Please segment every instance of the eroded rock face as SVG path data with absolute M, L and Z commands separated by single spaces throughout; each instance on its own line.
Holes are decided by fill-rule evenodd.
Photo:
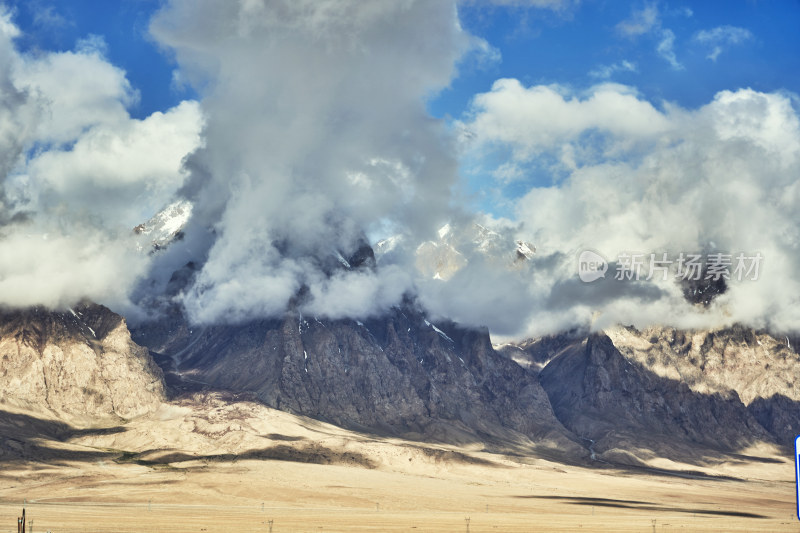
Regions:
M 619 327 L 606 331 L 614 344 L 627 359 L 640 363 L 659 375 L 684 382 L 694 391 L 708 393 L 735 391 L 747 406 L 757 399 L 781 395 L 795 401 L 800 401 L 800 358 L 788 338 L 781 338 L 742 326 L 735 326 L 726 329 L 689 331 L 663 327 L 651 327 L 639 331 L 632 328 Z
M 614 447 L 615 433 L 639 436 L 640 443 L 678 439 L 719 449 L 736 450 L 758 441 L 770 441 L 771 437 L 749 412 L 735 391 L 706 394 L 692 391 L 686 383 L 656 375 L 640 364 L 623 356 L 609 337 L 603 334 L 593 334 L 579 346 L 555 358 L 540 374 L 542 385 L 547 391 L 557 416 L 565 425 L 579 435 L 592 440 L 607 439 L 607 448 Z
M 511 431 L 567 449 L 576 445 L 553 414 L 549 401 L 534 374 L 494 352 L 487 331 L 464 330 L 448 324 L 438 328 L 413 309 L 395 309 L 384 317 L 362 323 L 351 320 L 323 320 L 291 313 L 281 320 L 252 322 L 244 325 L 189 328 L 178 315 L 136 329 L 136 340 L 165 355 L 161 360 L 176 365 L 183 381 L 200 382 L 210 387 L 240 392 L 252 392 L 268 406 L 329 421 L 340 425 L 401 434 L 416 433 L 436 439 L 442 423 L 462 429 L 464 434 L 502 435 Z
M 800 432 L 800 401 L 793 400 L 779 393 L 768 398 L 758 398 L 748 405 L 748 409 L 760 424 L 770 432 L 781 443 L 787 446 L 792 445 L 796 437 Z
M 780 444 L 789 445 L 800 430 L 800 360 L 793 337 L 775 335 L 738 325 L 730 328 L 711 331 L 683 331 L 672 328 L 653 327 L 638 331 L 631 328 L 616 328 L 608 332 L 615 345 L 627 359 L 640 363 L 656 374 L 685 383 L 693 391 L 709 394 L 736 394 L 754 417 Z
M 0 312 L 0 401 L 14 403 L 28 408 L 48 410 L 55 413 L 90 419 L 106 416 L 134 417 L 154 410 L 164 400 L 164 385 L 162 372 L 154 362 L 146 349 L 133 342 L 124 319 L 101 305 L 84 304 L 63 312 L 55 312 L 39 308 Z
M 583 437 L 592 433 L 596 437 L 614 431 L 664 435 L 691 443 L 707 443 L 729 449 L 764 438 L 788 445 L 800 429 L 800 356 L 796 350 L 795 337 L 779 336 L 738 325 L 716 330 L 686 330 L 653 326 L 641 330 L 622 326 L 608 329 L 599 336 L 572 332 L 500 346 L 497 351 L 534 370 L 541 369 L 542 382 L 560 421 Z

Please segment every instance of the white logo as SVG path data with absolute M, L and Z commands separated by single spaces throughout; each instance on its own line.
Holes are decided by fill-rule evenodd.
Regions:
M 608 269 L 608 263 L 603 256 L 596 252 L 591 250 L 584 250 L 580 255 L 578 259 L 578 274 L 581 281 L 588 283 L 604 277 Z

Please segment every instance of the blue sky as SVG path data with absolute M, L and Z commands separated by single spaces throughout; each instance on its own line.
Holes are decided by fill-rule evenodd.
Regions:
M 482 70 L 468 68 L 432 106 L 433 113 L 459 115 L 475 93 L 488 90 L 494 80 L 501 77 L 514 77 L 528 85 L 557 83 L 582 88 L 601 81 L 596 71 L 626 61 L 635 66 L 635 72 L 622 69 L 613 72 L 607 79 L 634 86 L 653 102 L 668 100 L 690 108 L 706 103 L 720 90 L 749 87 L 761 91 L 787 89 L 797 93 L 800 87 L 800 2 L 789 0 L 770 2 L 741 0 L 674 3 L 670 2 L 618 2 L 589 0 L 563 13 L 519 7 L 487 7 L 480 3 L 461 4 L 460 15 L 462 24 L 469 32 L 484 38 L 501 52 L 502 60 Z M 714 61 L 708 58 L 710 46 L 695 39 L 699 32 L 725 26 L 744 29 L 751 34 L 738 44 L 722 43 L 723 49 Z M 617 29 L 620 23 L 649 8 L 654 7 L 658 14 L 654 26 L 638 35 L 626 35 Z M 656 49 L 666 30 L 674 33 L 674 52 L 680 68 L 673 67 Z
M 25 0 L 21 1 L 4 2 L 14 10 L 13 19 L 23 32 L 18 44 L 22 50 L 31 52 L 73 50 L 79 41 L 95 36 L 101 36 L 107 45 L 106 54 L 109 62 L 125 70 L 132 85 L 139 93 L 139 102 L 129 110 L 135 118 L 143 118 L 155 111 L 164 111 L 184 99 L 195 96 L 184 88 L 179 90 L 172 83 L 173 64 L 168 54 L 154 43 L 148 34 L 149 21 L 160 5 L 159 0 L 122 0 L 118 1 L 72 0 L 68 2 L 49 2 L 45 0 Z

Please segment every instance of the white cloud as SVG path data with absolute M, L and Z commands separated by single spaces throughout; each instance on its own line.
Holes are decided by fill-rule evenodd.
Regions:
M 491 45 L 484 39 L 472 36 L 471 40 L 472 42 L 471 51 L 461 62 L 470 60 L 479 68 L 486 68 L 492 65 L 499 64 L 502 60 L 502 55 L 499 49 Z
M 108 63 L 101 53 L 105 44 L 96 38 L 83 41 L 75 51 L 21 54 L 12 40 L 21 34 L 5 11 L 0 17 L 0 258 L 0 305 L 22 306 L 45 305 L 60 308 L 87 297 L 116 307 L 128 305 L 131 290 L 147 269 L 149 257 L 137 249 L 132 228 L 162 207 L 182 184 L 181 159 L 199 144 L 202 122 L 198 104 L 189 102 L 141 120 L 132 119 L 126 109 L 138 97 L 121 70 Z
M 620 22 L 616 26 L 616 31 L 623 36 L 631 38 L 646 34 L 660 26 L 660 15 L 657 3 L 652 2 L 639 9 L 632 10 L 630 17 Z
M 450 217 L 449 192 L 456 179 L 456 162 L 442 123 L 427 116 L 425 100 L 449 84 L 458 61 L 470 49 L 492 57 L 489 44 L 472 38 L 459 27 L 455 2 L 282 1 L 266 3 L 223 3 L 211 1 L 172 0 L 153 21 L 150 32 L 165 46 L 174 49 L 179 67 L 178 78 L 204 91 L 203 107 L 207 113 L 206 146 L 187 161 L 192 173 L 184 191 L 196 204 L 194 221 L 186 240 L 199 239 L 212 226 L 216 235 L 195 255 L 208 256 L 196 283 L 183 297 L 194 321 L 237 320 L 282 312 L 299 287 L 308 288 L 306 308 L 334 316 L 357 311 L 339 297 L 348 291 L 366 314 L 396 302 L 407 287 L 404 278 L 378 273 L 327 278 L 326 261 L 338 251 L 353 253 L 360 238 L 385 227 L 423 239 Z
M 57 11 L 55 6 L 43 0 L 28 0 L 23 6 L 32 18 L 32 23 L 34 27 L 52 32 L 60 30 L 66 27 L 74 26 L 74 22 L 66 18 Z
M 472 109 L 473 119 L 462 126 L 475 135 L 477 142 L 483 149 L 499 143 L 512 147 L 515 159 L 526 160 L 544 151 L 556 149 L 571 143 L 584 132 L 596 130 L 611 137 L 615 148 L 621 143 L 651 139 L 666 128 L 667 122 L 662 114 L 648 102 L 640 99 L 633 88 L 615 84 L 602 84 L 594 87 L 584 94 L 575 94 L 562 87 L 540 85 L 526 88 L 516 79 L 501 79 L 494 83 L 491 92 L 480 94 L 474 98 Z
M 670 64 L 673 69 L 680 70 L 684 68 L 678 59 L 675 50 L 675 33 L 670 29 L 662 27 L 662 19 L 657 2 L 650 2 L 640 9 L 634 9 L 629 18 L 618 23 L 615 29 L 619 35 L 629 38 L 635 38 L 647 34 L 651 34 L 657 37 L 656 53 Z M 681 12 L 685 16 L 691 16 L 691 10 Z M 597 72 L 601 74 L 605 72 L 601 70 Z
M 589 76 L 594 78 L 607 79 L 611 78 L 617 72 L 637 72 L 637 65 L 633 62 L 626 60 L 625 60 L 608 65 L 601 65 L 589 72 Z
M 181 167 L 183 158 L 201 144 L 200 131 L 202 124 L 200 108 L 197 103 L 186 101 L 164 113 L 156 112 L 142 120 L 130 119 L 97 125 L 84 133 L 68 148 L 49 150 L 32 158 L 27 165 L 28 178 L 38 185 L 42 205 L 57 204 L 70 196 L 72 207 L 91 210 L 132 227 L 146 220 L 168 200 L 182 185 L 186 175 Z M 119 200 L 98 203 L 98 198 L 109 197 L 116 194 Z
M 37 137 L 44 142 L 62 143 L 72 141 L 88 128 L 101 123 L 122 123 L 129 118 L 126 108 L 137 100 L 138 96 L 127 80 L 123 71 L 107 62 L 96 49 L 90 48 L 83 52 L 66 52 L 46 54 L 40 58 L 20 59 L 14 76 L 16 84 L 29 90 L 43 111 L 42 119 L 38 125 Z
M 369 316 L 399 302 L 406 291 L 417 290 L 420 301 L 434 313 L 510 335 L 550 332 L 577 324 L 664 323 L 686 326 L 743 322 L 777 328 L 800 326 L 797 273 L 800 264 L 800 185 L 800 123 L 790 96 L 745 90 L 720 92 L 709 104 L 693 110 L 647 101 L 633 88 L 607 82 L 580 92 L 556 85 L 527 87 L 512 79 L 498 80 L 489 92 L 477 96 L 462 124 L 466 154 L 477 159 L 504 152 L 510 155 L 492 169 L 497 177 L 524 188 L 529 167 L 543 161 L 562 178 L 513 198 L 515 221 L 496 221 L 539 248 L 533 261 L 510 271 L 474 256 L 447 281 L 411 279 L 413 251 L 448 220 L 463 225 L 470 217 L 452 206 L 457 174 L 456 147 L 441 123 L 426 114 L 425 100 L 450 83 L 459 60 L 470 50 L 492 59 L 492 47 L 467 35 L 458 24 L 455 2 L 290 1 L 265 3 L 171 0 L 152 24 L 153 35 L 177 54 L 176 80 L 203 90 L 202 106 L 192 102 L 134 121 L 126 110 L 138 97 L 121 70 L 108 63 L 101 42 L 88 40 L 74 51 L 24 56 L 14 46 L 19 31 L 4 11 L 0 21 L 0 304 L 65 306 L 83 297 L 123 306 L 142 275 L 166 276 L 191 258 L 203 265 L 194 284 L 180 297 L 194 321 L 240 321 L 283 313 L 293 298 L 303 312 L 333 317 Z M 757 282 L 737 283 L 706 312 L 688 306 L 675 283 L 582 285 L 575 274 L 575 254 L 589 246 L 611 257 L 620 252 L 698 251 L 713 242 L 721 250 L 763 253 L 763 277 Z M 154 257 L 138 253 L 130 227 L 172 198 L 178 191 L 196 203 L 182 244 Z M 395 258 L 374 271 L 333 270 L 337 252 L 353 253 L 364 235 L 399 233 Z M 649 34 L 661 39 L 658 50 L 675 68 L 674 33 L 661 29 L 657 4 L 649 4 L 617 28 L 625 36 Z M 736 43 L 713 31 L 699 43 Z M 612 72 L 632 69 L 625 62 L 609 66 Z
M 33 135 L 40 115 L 40 110 L 31 102 L 27 94 L 13 83 L 13 70 L 18 57 L 13 40 L 20 32 L 13 23 L 9 14 L 4 7 L 0 5 L 0 224 L 9 216 L 5 209 L 7 199 L 3 197 L 3 183 L 7 175 L 16 164 L 21 153 Z
M 727 46 L 740 44 L 753 39 L 753 35 L 748 29 L 726 25 L 713 28 L 709 30 L 703 30 L 696 33 L 693 38 L 697 42 L 709 47 L 710 51 L 707 57 L 714 62 Z
M 375 274 L 359 271 L 346 271 L 337 273 L 330 277 L 321 277 L 311 284 L 310 289 L 312 298 L 302 309 L 304 313 L 311 315 L 323 315 L 334 319 L 345 318 L 359 318 L 372 316 L 379 314 L 400 301 L 405 293 L 413 288 L 413 280 L 409 272 L 395 265 L 382 268 Z
M 534 146 L 542 158 L 549 154 L 559 162 L 563 143 L 580 148 L 587 130 L 596 128 L 612 138 L 629 139 L 631 150 L 593 152 L 594 156 L 562 168 L 569 176 L 558 185 L 534 187 L 516 201 L 516 220 L 522 224 L 519 236 L 537 244 L 537 259 L 527 282 L 499 277 L 479 291 L 480 274 L 463 282 L 473 293 L 493 295 L 484 302 L 484 317 L 506 312 L 498 302 L 515 302 L 522 293 L 529 305 L 513 303 L 515 316 L 524 316 L 525 325 L 510 334 L 551 332 L 580 323 L 601 327 L 617 323 L 641 325 L 657 323 L 686 327 L 707 327 L 742 322 L 758 327 L 791 330 L 800 328 L 800 285 L 795 274 L 800 268 L 800 217 L 794 207 L 800 199 L 800 119 L 792 104 L 793 96 L 745 90 L 719 92 L 712 102 L 692 111 L 669 105 L 658 111 L 636 94 L 620 94 L 634 114 L 659 125 L 654 131 L 629 127 L 620 130 L 613 113 L 575 121 L 570 115 L 548 115 L 549 131 L 557 133 L 559 142 L 552 142 L 552 134 L 538 137 L 502 106 L 483 104 L 511 88 L 515 110 L 538 109 L 577 106 L 593 100 L 554 99 L 544 88 L 521 89 L 519 83 L 505 82 L 502 89 L 476 97 L 477 113 L 467 125 L 474 133 L 473 150 L 481 150 L 484 142 L 505 142 L 515 155 L 532 153 L 530 148 L 520 150 L 517 145 Z M 705 311 L 688 305 L 675 281 L 642 284 L 602 282 L 586 285 L 577 280 L 575 262 L 579 250 L 592 247 L 612 260 L 621 252 L 658 253 L 697 252 L 712 249 L 727 252 L 762 253 L 764 260 L 759 281 L 731 281 L 729 291 Z M 459 287 L 436 288 L 458 301 Z M 445 303 L 438 308 L 444 314 L 451 310 Z
M 11 39 L 18 37 L 21 33 L 18 27 L 12 22 L 12 14 L 9 8 L 4 5 L 0 5 L 0 34 L 6 42 L 10 42 Z
M 658 54 L 671 65 L 672 68 L 676 70 L 682 70 L 684 67 L 678 60 L 674 50 L 675 36 L 674 32 L 668 29 L 666 29 L 661 32 L 661 39 L 658 44 L 656 49 Z
M 4 227 L 0 243 L 0 300 L 3 305 L 22 306 L 42 305 L 54 308 L 64 308 L 85 298 L 123 306 L 128 300 L 130 288 L 140 276 L 146 273 L 147 257 L 136 249 L 130 239 L 106 228 L 92 227 L 90 221 L 69 221 L 70 226 L 65 229 L 63 217 L 59 228 L 47 223 L 30 223 Z

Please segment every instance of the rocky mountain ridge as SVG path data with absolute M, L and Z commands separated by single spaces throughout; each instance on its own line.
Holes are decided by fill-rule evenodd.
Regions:
M 85 303 L 59 312 L 38 308 L 22 310 L 3 310 L 0 316 L 0 402 L 35 408 L 69 420 L 95 421 L 106 418 L 130 418 L 144 414 L 156 408 L 166 396 L 162 373 L 146 349 L 133 342 L 124 319 L 103 306 Z
M 757 440 L 774 440 L 787 446 L 800 429 L 800 395 L 795 387 L 800 375 L 800 358 L 788 340 L 741 326 L 710 331 L 686 331 L 653 326 L 642 331 L 621 326 L 596 334 L 574 332 L 497 347 L 501 353 L 540 374 L 540 380 L 547 392 L 558 418 L 570 429 L 593 440 L 625 432 L 638 433 L 637 441 L 645 440 L 642 435 L 679 437 L 691 442 L 735 448 Z
M 483 438 L 506 439 L 527 438 L 541 443 L 543 447 L 580 455 L 580 446 L 554 416 L 546 394 L 535 377 L 515 363 L 497 354 L 490 345 L 488 331 L 465 330 L 450 324 L 437 327 L 416 310 L 395 309 L 382 318 L 360 322 L 352 320 L 327 320 L 290 313 L 281 320 L 259 321 L 244 325 L 191 328 L 178 316 L 136 329 L 135 340 L 150 347 L 161 364 L 171 367 L 167 377 L 179 387 L 195 386 L 251 393 L 268 406 L 356 429 L 454 442 L 470 442 Z
M 202 391 L 241 392 L 267 406 L 368 433 L 456 444 L 534 442 L 538 453 L 562 459 L 642 466 L 656 456 L 687 462 L 716 454 L 735 454 L 758 442 L 787 444 L 799 421 L 794 379 L 798 375 L 797 352 L 773 336 L 739 327 L 711 332 L 687 332 L 664 328 L 616 328 L 600 334 L 573 332 L 494 350 L 487 331 L 464 329 L 450 323 L 433 324 L 411 304 L 369 321 L 329 320 L 289 312 L 284 318 L 237 325 L 190 327 L 180 312 L 134 329 L 133 341 L 123 319 L 101 306 L 86 304 L 59 313 L 37 309 L 3 312 L 0 322 L 0 377 L 4 404 L 41 408 L 63 419 L 88 423 L 110 417 L 131 418 L 154 411 L 166 398 L 161 366 L 173 398 Z

